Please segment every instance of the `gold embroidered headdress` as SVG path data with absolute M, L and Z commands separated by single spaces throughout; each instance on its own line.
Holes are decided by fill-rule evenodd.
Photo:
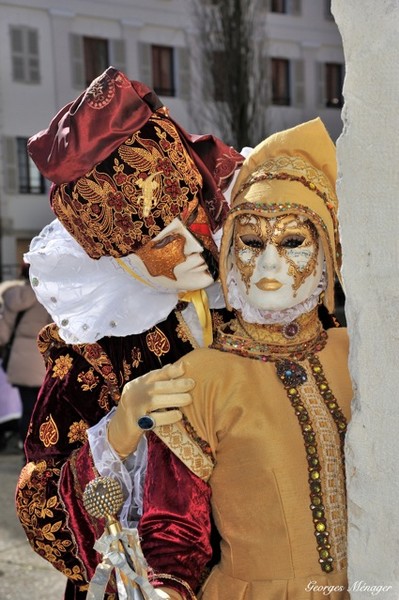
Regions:
M 173 120 L 155 93 L 140 82 L 128 80 L 125 74 L 110 66 L 73 102 L 65 106 L 54 118 L 47 129 L 30 138 L 28 145 L 29 154 L 43 175 L 54 183 L 51 193 L 51 206 L 58 219 L 92 259 L 97 259 L 103 256 L 122 257 L 137 251 L 178 216 L 185 224 L 195 209 L 200 214 L 194 233 L 203 242 L 222 226 L 228 207 L 222 192 L 228 185 L 236 169 L 242 162 L 242 155 L 212 135 L 194 136 L 185 132 L 179 124 Z
M 335 189 L 337 171 L 335 146 L 321 120 L 317 118 L 313 120 L 284 131 L 275 133 L 255 147 L 243 164 L 233 189 L 231 210 L 225 224 L 220 256 L 220 272 L 225 294 L 227 298 L 226 281 L 229 253 L 232 240 L 235 218 L 245 213 L 259 215 L 271 218 L 286 214 L 299 214 L 310 220 L 316 228 L 321 240 L 325 256 L 327 273 L 327 286 L 324 297 L 324 304 L 331 313 L 334 307 L 334 286 L 335 274 L 340 275 L 341 257 L 337 217 L 338 202 Z

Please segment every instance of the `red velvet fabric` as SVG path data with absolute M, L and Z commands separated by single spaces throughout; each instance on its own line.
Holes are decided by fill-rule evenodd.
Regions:
M 154 111 L 162 107 L 162 103 L 153 91 L 142 83 L 128 80 L 125 74 L 110 66 L 105 72 L 92 82 L 90 86 L 74 101 L 62 108 L 52 120 L 48 128 L 32 136 L 28 143 L 28 151 L 43 176 L 57 184 L 73 181 L 82 176 L 96 164 L 103 160 L 135 131 L 145 124 Z
M 116 404 L 125 383 L 151 370 L 173 362 L 193 349 L 191 343 L 181 335 L 176 315 L 173 311 L 167 319 L 146 333 L 118 338 L 114 337 L 104 338 L 97 343 L 73 346 L 66 345 L 59 337 L 55 326 L 50 326 L 41 332 L 39 345 L 47 361 L 47 373 L 35 407 L 25 447 L 28 463 L 21 473 L 16 492 L 16 510 L 32 548 L 69 578 L 64 600 L 85 600 L 88 582 L 100 558 L 93 548 L 94 541 L 103 532 L 103 523 L 88 516 L 83 506 L 82 496 L 86 483 L 96 476 L 85 432 L 86 428 L 96 424 Z M 227 321 L 232 316 L 226 311 L 217 311 L 216 321 Z M 186 510 L 182 496 L 176 505 L 178 509 Z M 194 532 L 192 540 L 199 534 Z M 110 600 L 118 597 L 110 595 Z
M 31 137 L 28 143 L 28 152 L 42 174 L 55 184 L 70 183 L 85 175 L 96 165 L 104 161 L 128 138 L 143 127 L 154 112 L 160 109 L 164 115 L 168 113 L 154 91 L 138 81 L 129 81 L 125 74 L 110 66 L 105 72 L 92 82 L 88 89 L 75 100 L 63 107 L 52 120 L 48 128 Z M 203 177 L 203 187 L 200 194 L 200 200 L 210 216 L 212 230 L 216 231 L 222 225 L 228 209 L 221 191 L 226 188 L 235 171 L 242 163 L 244 159 L 237 151 L 225 144 L 213 135 L 193 135 L 188 133 L 174 120 L 170 119 L 175 126 L 187 151 Z
M 147 560 L 155 575 L 165 573 L 180 578 L 190 585 L 193 591 L 198 590 L 212 556 L 211 535 L 211 509 L 210 505 L 211 491 L 209 485 L 192 473 L 167 447 L 162 441 L 152 433 L 148 437 L 148 465 L 144 495 L 144 512 L 139 524 L 139 530 L 142 541 L 142 548 Z M 159 578 L 159 583 L 183 593 L 185 589 L 172 579 Z

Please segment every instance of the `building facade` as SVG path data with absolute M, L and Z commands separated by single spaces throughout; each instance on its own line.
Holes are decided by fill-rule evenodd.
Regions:
M 174 117 L 189 131 L 197 130 L 190 106 L 192 97 L 203 93 L 193 82 L 195 25 L 189 0 L 67 0 L 10 0 L 0 3 L 0 250 L 1 278 L 6 279 L 16 275 L 29 242 L 53 217 L 48 200 L 49 183 L 42 178 L 26 153 L 26 141 L 32 135 L 47 126 L 52 116 L 64 105 L 78 96 L 93 79 L 111 65 L 123 70 L 129 78 L 141 80 L 155 89 Z M 342 85 L 344 73 L 344 60 L 341 39 L 330 11 L 330 2 L 325 0 L 259 0 L 259 18 L 268 41 L 266 59 L 270 66 L 270 98 L 265 99 L 265 110 L 269 111 L 270 132 L 287 127 L 319 115 L 325 122 L 333 138 L 337 138 L 341 130 Z M 203 0 L 214 5 L 216 0 Z

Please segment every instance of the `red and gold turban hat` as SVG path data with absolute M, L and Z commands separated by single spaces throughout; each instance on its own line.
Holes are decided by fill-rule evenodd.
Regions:
M 232 207 L 225 225 L 220 254 L 220 273 L 226 295 L 226 278 L 229 261 L 228 256 L 233 236 L 235 219 L 242 214 L 253 214 L 272 218 L 287 214 L 299 214 L 310 220 L 316 228 L 322 243 L 325 257 L 327 274 L 327 286 L 324 297 L 324 303 L 329 311 L 333 313 L 335 274 L 340 278 L 341 255 L 337 217 L 338 201 L 335 189 L 337 170 L 335 146 L 321 120 L 317 118 L 310 121 L 272 135 L 255 147 L 241 168 L 232 192 Z
M 215 232 L 223 225 L 228 208 L 222 193 L 230 181 L 236 168 L 243 162 L 242 156 L 213 136 L 191 136 L 169 117 L 168 112 L 154 92 L 141 83 L 128 80 L 124 74 L 110 66 L 79 98 L 62 109 L 54 118 L 47 129 L 33 136 L 28 142 L 28 151 L 42 174 L 54 183 L 51 193 L 51 206 L 57 217 L 90 257 L 97 259 L 106 255 L 119 258 L 136 251 L 156 235 L 176 217 L 185 222 L 196 207 L 203 212 L 205 223 L 198 222 L 198 237 L 201 238 L 201 227 Z

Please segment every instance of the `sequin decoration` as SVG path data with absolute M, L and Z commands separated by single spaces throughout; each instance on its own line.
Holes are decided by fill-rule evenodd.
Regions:
M 291 322 L 284 326 L 282 332 L 284 336 L 288 339 L 292 339 L 298 335 L 300 329 L 298 324 L 295 322 Z
M 276 371 L 283 384 L 290 402 L 298 419 L 304 441 L 308 468 L 308 480 L 310 491 L 310 508 L 312 515 L 320 565 L 323 572 L 328 573 L 334 571 L 334 559 L 331 553 L 331 547 L 323 497 L 322 478 L 322 470 L 316 438 L 316 434 L 307 409 L 302 401 L 298 387 L 307 380 L 306 373 L 302 366 L 291 361 L 285 360 L 276 363 Z M 343 450 L 344 436 L 346 429 L 346 420 L 325 378 L 321 364 L 317 356 L 310 353 L 307 357 L 319 391 L 334 420 L 340 435 L 342 460 L 343 464 Z
M 333 418 L 340 436 L 342 456 L 342 460 L 344 460 L 344 448 L 345 436 L 347 428 L 347 421 L 340 408 L 326 379 L 320 362 L 317 355 L 310 355 L 308 359 L 320 393 L 329 411 Z
M 276 363 L 276 370 L 279 377 L 284 385 L 293 386 L 298 386 L 307 381 L 307 377 L 306 372 L 304 368 L 298 364 L 292 361 L 288 360 L 283 360 Z
M 309 414 L 301 399 L 298 387 L 290 383 L 290 377 L 282 381 L 289 399 L 298 419 L 305 445 L 306 455 L 308 466 L 308 480 L 310 489 L 311 509 L 320 563 L 322 571 L 328 573 L 333 571 L 333 558 L 330 553 L 329 534 L 325 517 L 321 479 L 321 467 L 319 458 L 315 432 L 312 424 L 310 420 Z

